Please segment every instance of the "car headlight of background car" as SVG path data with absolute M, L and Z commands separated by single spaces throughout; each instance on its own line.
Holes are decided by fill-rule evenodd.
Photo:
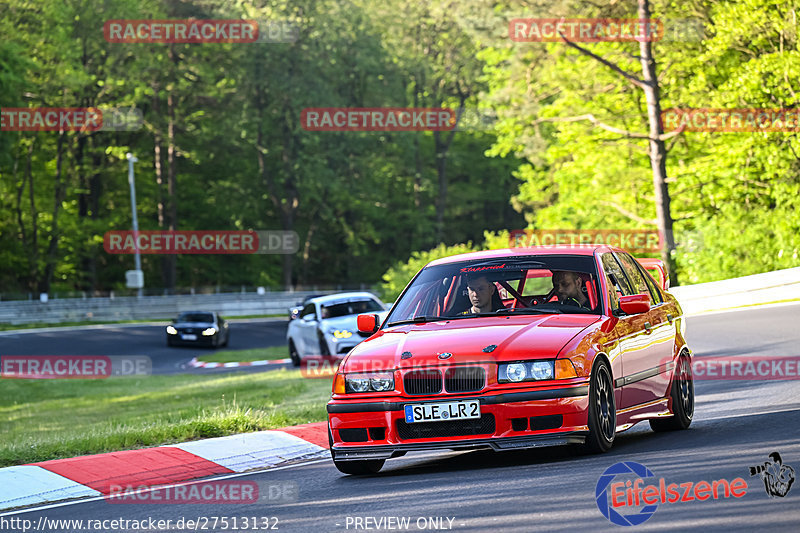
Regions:
M 329 333 L 336 339 L 345 339 L 350 338 L 353 334 L 351 331 L 347 330 L 334 330 Z
M 555 360 L 533 361 L 526 361 L 510 363 L 505 363 L 498 365 L 498 383 L 513 383 L 527 381 L 537 381 L 559 379 L 567 379 L 576 377 L 577 375 L 573 365 L 569 359 L 559 359 Z
M 205 336 L 211 336 L 215 334 L 216 333 L 216 329 L 213 327 L 209 327 L 202 331 L 202 335 Z
M 175 335 L 178 333 L 176 329 L 171 325 L 170 325 L 166 327 L 166 330 L 167 334 L 171 335 Z
M 392 373 L 388 372 L 382 372 L 378 373 L 367 373 L 337 374 L 334 384 L 334 393 L 340 394 L 349 393 L 386 392 L 394 390 L 394 378 Z

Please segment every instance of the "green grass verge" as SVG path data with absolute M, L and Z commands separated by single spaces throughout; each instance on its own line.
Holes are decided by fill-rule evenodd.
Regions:
M 231 362 L 249 362 L 253 361 L 282 359 L 289 358 L 288 345 L 270 347 L 240 350 L 220 350 L 206 355 L 198 356 L 198 361 L 205 362 L 218 362 L 222 363 Z
M 301 377 L 299 371 L 282 369 L 268 372 L 215 375 L 167 375 L 86 380 L 71 379 L 35 380 L 0 379 L 0 467 L 60 458 L 162 445 L 326 420 L 325 405 L 330 395 L 331 383 L 329 379 L 309 379 Z

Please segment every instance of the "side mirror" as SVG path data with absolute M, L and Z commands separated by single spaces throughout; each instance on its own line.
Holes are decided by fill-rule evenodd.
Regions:
M 650 310 L 650 302 L 651 304 L 650 296 L 646 294 L 638 294 L 634 295 L 620 296 L 620 309 L 625 313 L 629 315 L 644 313 Z
M 365 334 L 370 335 L 374 333 L 378 330 L 379 326 L 378 315 L 374 314 L 362 314 L 357 316 L 357 326 L 359 334 Z
M 303 321 L 308 322 L 316 321 L 316 318 L 314 314 L 306 314 L 308 315 L 304 315 L 302 318 Z

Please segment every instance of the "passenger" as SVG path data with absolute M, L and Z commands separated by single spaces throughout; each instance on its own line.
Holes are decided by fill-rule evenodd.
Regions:
M 491 313 L 505 307 L 498 293 L 497 288 L 494 282 L 489 281 L 486 275 L 479 275 L 474 277 L 470 277 L 467 282 L 467 294 L 472 305 L 459 315 L 464 315 L 484 313 Z

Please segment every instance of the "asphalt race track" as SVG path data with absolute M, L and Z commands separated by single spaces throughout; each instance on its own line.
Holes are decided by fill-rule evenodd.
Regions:
M 0 332 L 0 355 L 89 355 L 104 356 L 144 355 L 151 358 L 153 374 L 165 374 L 192 371 L 185 366 L 193 357 L 211 354 L 215 350 L 206 347 L 184 346 L 167 347 L 165 328 L 169 323 L 164 321 L 163 325 L 140 325 L 132 324 L 95 326 L 74 329 L 52 328 L 41 332 L 33 330 L 22 333 Z M 229 319 L 230 335 L 229 345 L 219 350 L 239 350 L 284 345 L 287 325 L 287 319 L 235 319 Z M 272 369 L 285 365 L 269 365 Z
M 428 530 L 479 531 L 625 531 L 602 516 L 595 501 L 595 486 L 606 468 L 624 460 L 643 464 L 668 484 L 742 478 L 748 483 L 744 496 L 660 504 L 648 521 L 627 530 L 652 531 L 800 531 L 800 482 L 796 482 L 785 497 L 769 497 L 759 476 L 750 477 L 749 466 L 763 464 L 775 450 L 800 474 L 800 381 L 695 381 L 697 402 L 693 424 L 688 431 L 656 434 L 644 423 L 618 436 L 612 451 L 601 456 L 575 456 L 566 448 L 508 452 L 469 452 L 412 455 L 388 461 L 380 474 L 370 477 L 343 477 L 328 460 L 237 477 L 264 486 L 284 483 L 297 488 L 296 502 L 273 504 L 266 502 L 244 505 L 110 504 L 101 499 L 12 515 L 36 521 L 41 517 L 68 519 L 171 519 L 207 517 L 277 517 L 269 522 L 281 531 L 323 532 L 338 531 L 387 531 L 387 517 L 409 517 L 410 531 Z M 725 355 L 800 355 L 799 304 L 689 318 L 687 337 L 697 357 Z M 95 350 L 133 342 L 120 331 L 112 338 L 88 336 L 85 346 Z M 637 513 L 639 506 L 624 514 Z

